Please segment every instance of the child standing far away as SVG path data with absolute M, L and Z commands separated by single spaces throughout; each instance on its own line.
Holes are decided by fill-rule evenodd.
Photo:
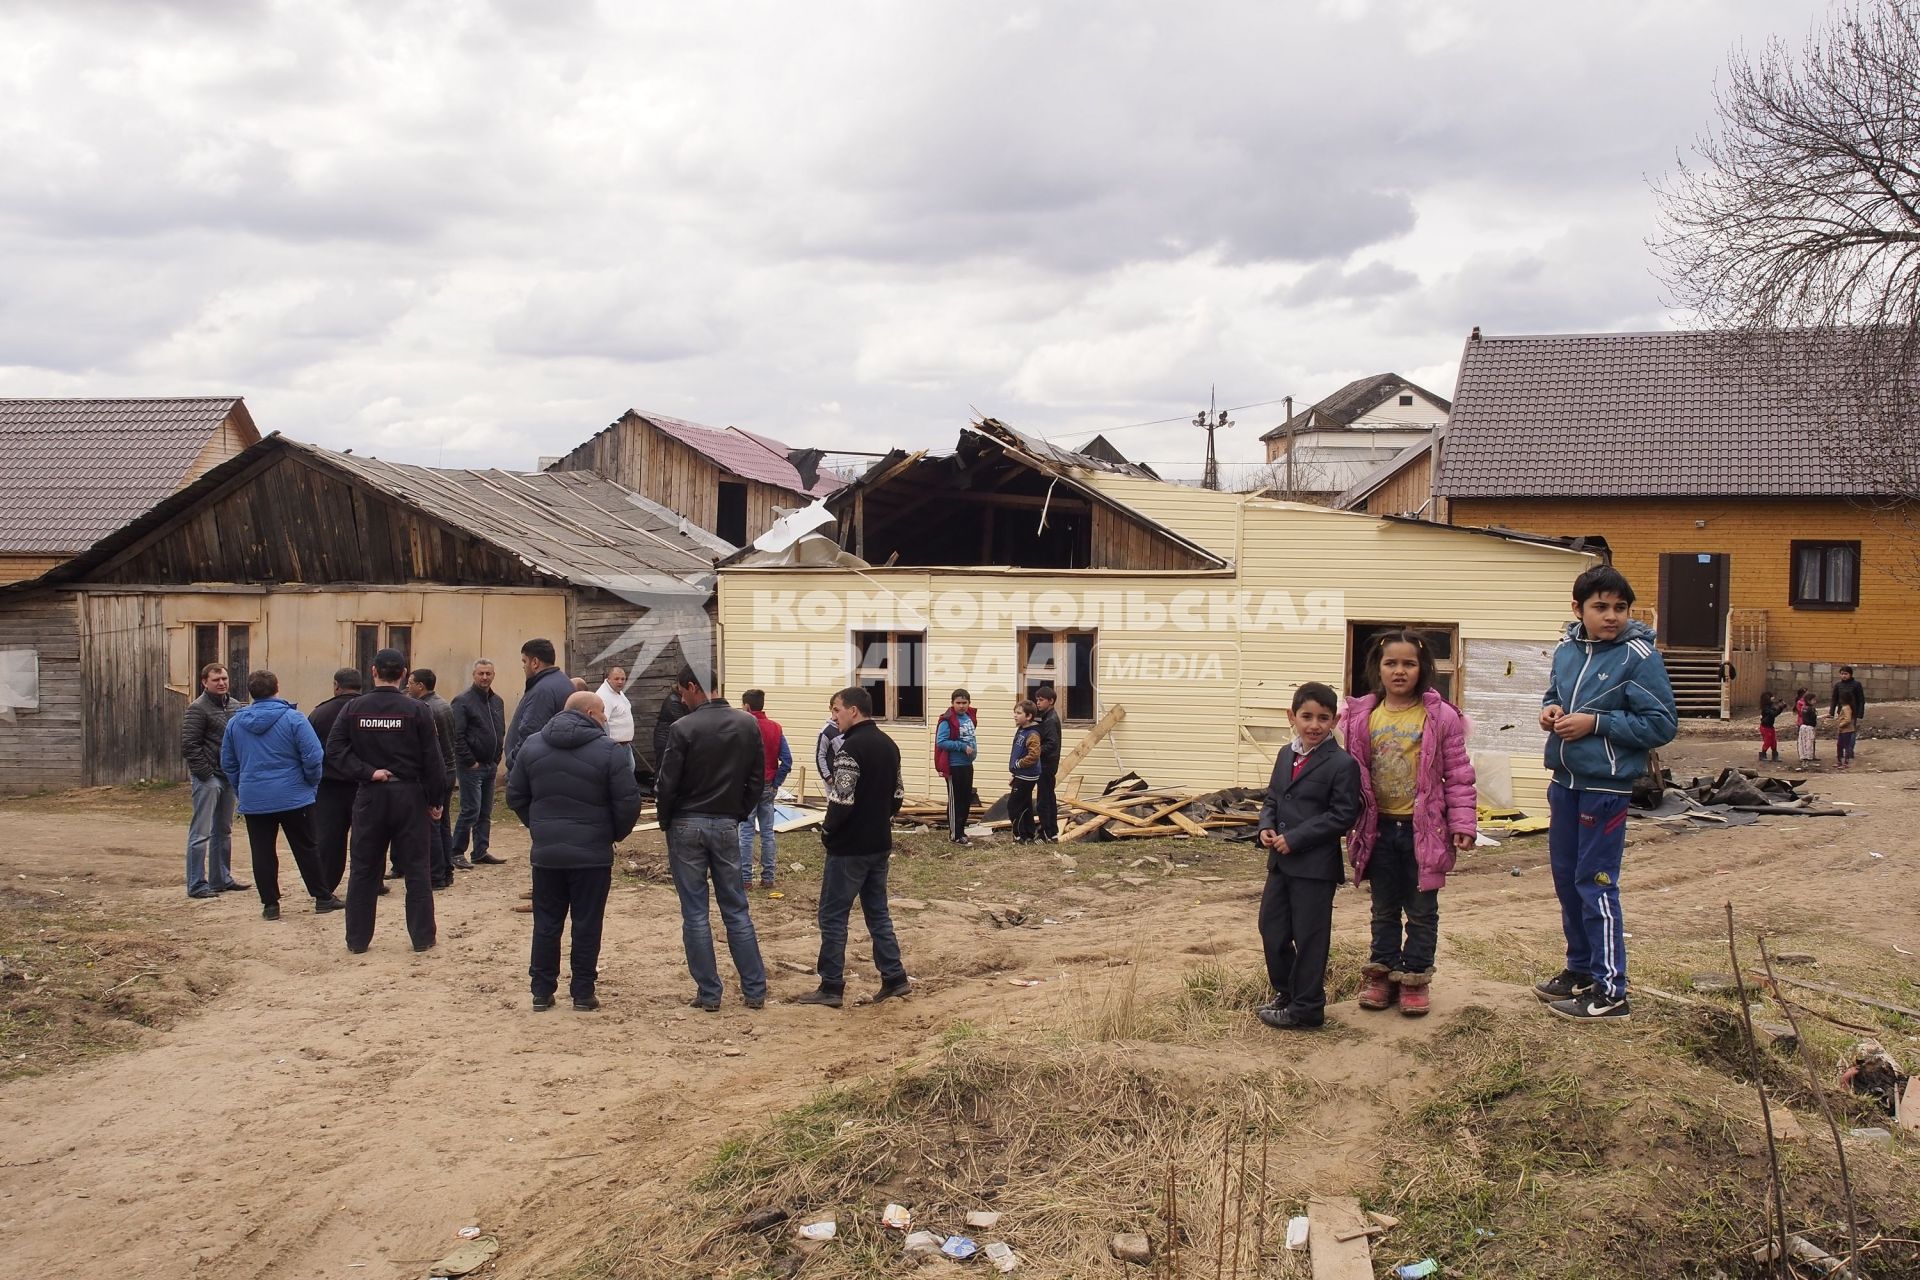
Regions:
M 1380 1011 L 1398 1002 L 1403 1016 L 1426 1015 L 1437 940 L 1438 895 L 1459 851 L 1472 847 L 1477 831 L 1475 775 L 1466 747 L 1466 724 L 1460 713 L 1431 687 L 1436 664 L 1422 637 L 1412 630 L 1392 630 L 1376 638 L 1364 667 L 1372 693 L 1349 701 L 1339 717 L 1346 747 L 1359 769 L 1362 809 L 1347 845 L 1355 882 L 1370 881 L 1372 897 L 1372 937 L 1360 1007 Z
M 936 769 L 948 782 L 949 841 L 958 845 L 971 844 L 964 833 L 974 790 L 973 784 L 977 747 L 975 716 L 970 704 L 970 693 L 964 688 L 952 691 L 949 709 L 941 715 L 936 728 L 935 757 Z
M 1042 746 L 1035 705 L 1029 699 L 1016 703 L 1014 713 L 1015 731 L 1010 758 L 1011 792 L 1008 811 L 1017 845 L 1033 843 L 1037 833 L 1034 808 L 1034 792 L 1041 773 Z
M 1783 709 L 1770 691 L 1763 691 L 1759 708 L 1761 741 L 1758 759 L 1763 762 L 1768 760 L 1770 752 L 1772 761 L 1778 762 L 1779 756 L 1776 723 Z
M 1634 782 L 1648 768 L 1648 752 L 1673 740 L 1677 731 L 1676 702 L 1651 628 L 1628 617 L 1635 595 L 1625 576 L 1609 565 L 1598 565 L 1581 574 L 1573 584 L 1573 620 L 1555 651 L 1539 724 L 1549 733 L 1544 759 L 1553 777 L 1548 789 L 1550 862 L 1561 909 L 1567 961 L 1562 973 L 1535 986 L 1535 992 L 1555 1014 L 1582 1021 L 1630 1017 L 1619 886 L 1629 799 Z
M 1277 1029 L 1311 1029 L 1324 1024 L 1324 980 L 1330 944 L 1334 893 L 1343 877 L 1341 841 L 1360 813 L 1360 772 L 1332 734 L 1338 701 L 1331 687 L 1310 681 L 1296 689 L 1289 718 L 1295 737 L 1278 755 L 1259 818 L 1258 843 L 1268 852 L 1267 875 L 1258 922 L 1273 996 L 1257 1013 L 1263 1023 Z
M 1803 767 L 1817 762 L 1817 731 L 1818 715 L 1817 704 L 1810 691 L 1804 688 L 1799 690 L 1794 709 L 1797 727 L 1797 749 L 1798 763 Z
M 1854 760 L 1857 725 L 1854 708 L 1851 703 L 1844 702 L 1838 707 L 1836 723 L 1836 764 L 1839 769 L 1848 769 Z

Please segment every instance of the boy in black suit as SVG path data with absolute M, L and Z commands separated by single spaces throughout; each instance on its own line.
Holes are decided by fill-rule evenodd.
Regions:
M 1330 943 L 1334 894 L 1345 875 L 1341 840 L 1360 815 L 1361 799 L 1359 768 L 1333 736 L 1337 698 L 1329 686 L 1311 681 L 1296 689 L 1289 718 L 1296 738 L 1278 754 L 1259 819 L 1258 843 L 1268 851 L 1268 874 L 1258 920 L 1274 997 L 1256 1012 L 1263 1023 L 1277 1029 L 1317 1028 L 1324 1023 L 1324 981 Z

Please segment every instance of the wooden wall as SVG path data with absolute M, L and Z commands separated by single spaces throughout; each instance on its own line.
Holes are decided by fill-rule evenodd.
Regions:
M 84 785 L 123 784 L 151 780 L 185 781 L 187 775 L 181 751 L 181 721 L 190 696 L 168 688 L 168 660 L 165 597 L 156 593 L 120 594 L 86 593 L 81 596 L 82 635 L 81 654 L 85 732 Z
M 709 532 L 718 533 L 719 484 L 723 481 L 744 483 L 747 489 L 746 518 L 748 542 L 768 530 L 782 511 L 803 507 L 813 501 L 807 496 L 757 481 L 745 480 L 725 471 L 703 454 L 655 428 L 631 412 L 563 457 L 551 470 L 590 470 L 676 512 Z
M 185 584 L 197 582 L 404 583 L 422 581 L 478 585 L 540 585 L 542 580 L 521 562 L 488 545 L 438 525 L 387 496 L 315 467 L 295 456 L 281 455 L 241 474 L 204 501 L 180 524 L 133 545 L 87 577 L 94 582 L 134 584 Z
M 1209 567 L 1199 556 L 1169 541 L 1148 527 L 1100 503 L 1094 503 L 1092 514 L 1091 568 L 1142 570 L 1173 569 L 1197 569 Z
M 1412 515 L 1418 512 L 1421 517 L 1439 523 L 1446 523 L 1446 498 L 1432 494 L 1432 450 L 1410 462 L 1368 496 L 1362 508 L 1366 513 L 1380 515 Z
M 0 795 L 79 786 L 83 778 L 84 740 L 82 717 L 79 605 L 74 594 L 43 590 L 0 598 L 0 650 L 30 649 L 38 653 L 38 710 L 0 712 Z
M 177 487 L 184 487 L 214 467 L 236 455 L 260 439 L 259 433 L 243 403 L 237 403 L 215 430 L 193 464 L 181 478 Z
M 697 658 L 710 668 L 715 656 L 714 635 L 715 602 L 710 598 L 703 610 L 704 626 L 698 633 L 682 628 L 655 652 L 642 669 L 634 668 L 644 649 L 652 648 L 674 624 L 661 615 L 597 589 L 583 588 L 572 592 L 569 604 L 567 651 L 574 661 L 567 674 L 587 679 L 590 688 L 597 689 L 611 668 L 618 665 L 628 671 L 627 697 L 634 714 L 636 757 L 642 765 L 657 768 L 652 752 L 652 734 L 661 704 L 671 689 L 680 667 Z
M 63 556 L 21 555 L 0 555 L 0 585 L 26 580 L 37 577 L 62 563 L 67 557 Z

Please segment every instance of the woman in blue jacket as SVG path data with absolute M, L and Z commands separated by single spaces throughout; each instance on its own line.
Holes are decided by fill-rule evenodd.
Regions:
M 284 832 L 303 882 L 315 901 L 316 913 L 340 910 L 346 905 L 325 887 L 317 854 L 311 812 L 322 773 L 325 752 L 310 722 L 292 703 L 279 697 L 278 679 L 271 671 L 261 670 L 249 674 L 248 690 L 252 703 L 231 715 L 221 747 L 222 770 L 235 786 L 237 808 L 246 821 L 256 888 L 261 898 L 263 919 L 276 920 L 281 916 L 276 836 Z

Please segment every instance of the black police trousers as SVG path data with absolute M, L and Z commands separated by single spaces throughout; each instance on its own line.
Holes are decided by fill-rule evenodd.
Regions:
M 429 880 L 430 828 L 427 802 L 419 783 L 395 782 L 361 784 L 354 802 L 345 920 L 347 949 L 364 952 L 374 933 L 378 893 L 389 852 L 404 878 L 406 926 L 416 950 L 433 945 L 436 935 L 433 896 Z

